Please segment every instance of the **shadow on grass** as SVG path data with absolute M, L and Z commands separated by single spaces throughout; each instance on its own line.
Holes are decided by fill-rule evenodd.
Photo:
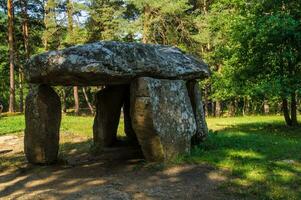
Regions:
M 185 162 L 200 163 L 207 163 L 212 164 L 220 168 L 228 169 L 231 175 L 229 178 L 231 181 L 224 185 L 224 191 L 237 194 L 242 198 L 259 199 L 301 199 L 301 127 L 289 128 L 280 123 L 249 123 L 225 127 L 224 129 L 215 132 L 211 131 L 206 141 L 200 146 L 194 149 L 191 156 L 184 158 Z
M 286 136 L 290 138 L 297 137 L 297 138 L 301 138 L 301 125 L 294 127 L 290 127 L 285 125 L 285 123 L 280 123 L 276 122 L 272 123 L 259 122 L 257 123 L 248 123 L 236 125 L 232 125 L 225 128 L 219 131 L 227 132 L 236 131 L 243 131 L 243 132 L 259 134 L 270 135 Z

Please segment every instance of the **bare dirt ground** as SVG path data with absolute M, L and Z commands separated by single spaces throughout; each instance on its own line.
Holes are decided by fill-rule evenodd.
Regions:
M 227 172 L 217 170 L 212 167 L 203 165 L 183 165 L 164 167 L 158 167 L 158 165 L 146 164 L 141 157 L 141 153 L 137 148 L 129 147 L 122 147 L 107 149 L 101 156 L 92 156 L 86 153 L 75 154 L 71 151 L 64 159 L 65 161 L 53 166 L 34 166 L 27 163 L 24 158 L 23 147 L 23 140 L 22 136 L 0 136 L 0 162 L 16 160 L 21 163 L 16 166 L 11 166 L 0 169 L 0 199 L 62 199 L 66 200 L 77 199 L 110 199 L 114 200 L 141 199 L 202 199 L 206 200 L 215 199 L 234 199 L 221 192 L 220 187 L 226 180 Z

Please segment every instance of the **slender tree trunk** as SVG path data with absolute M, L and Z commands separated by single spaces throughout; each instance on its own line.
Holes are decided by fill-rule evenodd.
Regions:
M 67 0 L 67 10 L 68 26 L 68 33 L 71 39 L 72 39 L 73 33 L 73 5 L 72 0 Z M 71 42 L 70 40 L 69 42 Z
M 204 99 L 204 104 L 205 116 L 208 116 L 209 114 L 209 113 L 208 106 L 209 108 L 208 103 L 209 105 L 208 96 L 208 87 L 205 83 Z
M 14 70 L 15 66 L 14 57 L 14 53 L 13 26 L 14 26 L 13 21 L 13 1 L 11 0 L 7 0 L 8 19 L 8 36 L 9 54 L 10 72 L 10 88 L 9 107 L 9 112 L 15 112 L 15 87 Z
M 270 107 L 268 103 L 268 99 L 267 101 L 265 98 L 263 107 L 264 109 L 264 114 L 267 115 L 268 115 L 270 111 Z
M 288 100 L 285 98 L 283 98 L 282 101 L 283 112 L 286 123 L 288 126 L 292 126 L 292 121 L 290 117 L 288 105 Z
M 70 35 L 72 39 L 73 31 L 73 9 L 72 0 L 67 0 L 67 9 L 68 25 L 68 31 L 69 37 Z M 76 114 L 78 115 L 79 113 L 79 99 L 78 90 L 78 86 L 74 86 L 73 88 L 74 92 L 74 105 L 75 105 L 74 109 Z
M 29 32 L 28 23 L 27 4 L 27 0 L 21 0 L 20 3 L 21 10 L 22 14 L 22 31 L 24 47 L 26 60 L 27 60 L 30 58 L 29 45 Z M 20 95 L 19 93 L 20 101 L 19 110 L 22 114 L 23 112 L 24 104 L 23 91 L 24 83 L 23 85 L 24 79 L 23 65 L 20 65 L 19 70 L 19 83 Z
M 237 98 L 235 98 L 234 103 L 234 115 L 235 117 L 238 112 L 239 110 L 239 102 Z
M 79 102 L 78 87 L 76 86 L 73 87 L 74 95 L 74 110 L 76 115 L 80 114 L 79 113 Z
M 89 100 L 88 96 L 86 92 L 86 90 L 83 86 L 82 90 L 86 101 L 89 108 L 91 112 L 91 114 L 94 114 L 94 110 L 92 105 Z
M 278 102 L 277 107 L 277 114 L 281 114 L 283 109 L 282 102 Z
M 294 126 L 298 125 L 297 116 L 297 107 L 296 94 L 294 91 L 291 95 L 291 117 L 292 125 Z
M 23 17 L 22 24 L 22 31 L 24 44 L 24 48 L 26 57 L 26 59 L 28 59 L 30 58 L 29 43 L 29 29 L 28 22 L 27 5 L 27 0 L 21 0 L 22 3 L 23 1 L 22 5 L 21 10 L 22 8 L 22 19 Z
M 16 65 L 17 67 L 18 65 L 18 81 L 17 83 L 19 87 L 19 107 L 17 111 L 21 112 L 22 114 L 23 112 L 23 65 L 20 61 L 19 57 L 19 53 L 20 52 L 16 51 L 14 53 L 14 61 Z M 16 43 L 14 43 L 14 49 L 17 49 Z M 15 36 L 17 35 L 14 35 L 14 41 L 16 41 L 16 40 Z
M 221 115 L 221 109 L 222 111 L 221 107 L 221 103 L 218 99 L 216 102 L 215 111 L 215 115 L 216 117 L 220 117 Z
M 207 9 L 208 4 L 207 6 L 207 0 L 203 0 L 203 9 L 205 16 L 208 12 L 208 7 Z
M 248 98 L 249 97 L 244 97 L 244 100 L 243 113 L 244 116 L 249 114 L 250 104 Z
M 150 14 L 150 8 L 147 4 L 144 8 L 143 25 L 143 35 L 142 42 L 145 44 L 149 42 L 149 28 L 150 24 L 149 26 Z
M 216 107 L 216 101 L 215 103 L 212 99 L 211 108 L 211 112 L 213 117 L 215 117 Z
M 233 117 L 234 115 L 235 117 L 235 101 L 233 100 L 231 100 L 228 105 L 228 112 L 229 116 Z
M 66 91 L 65 87 L 63 87 L 62 92 L 62 109 L 65 114 L 67 111 L 67 107 L 66 102 L 67 104 L 66 97 Z
M 23 113 L 24 103 L 23 87 L 23 66 L 20 66 L 19 69 L 19 91 L 20 89 L 19 94 L 19 98 L 20 102 L 19 107 L 19 112 Z

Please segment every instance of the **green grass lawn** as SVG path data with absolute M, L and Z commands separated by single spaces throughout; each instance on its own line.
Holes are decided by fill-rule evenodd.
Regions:
M 281 116 L 253 116 L 251 117 L 219 118 L 210 118 L 207 120 L 210 133 L 206 141 L 201 145 L 193 150 L 191 155 L 180 157 L 176 162 L 209 164 L 226 171 L 229 179 L 221 188 L 226 192 L 234 194 L 243 199 L 301 199 L 301 127 L 293 128 L 286 127 Z M 63 116 L 61 131 L 62 129 L 61 154 L 67 148 L 83 148 L 82 145 L 76 145 L 76 142 L 66 142 L 65 135 L 73 135 L 83 137 L 89 140 L 92 136 L 92 131 L 93 117 L 83 117 Z M 5 117 L 0 118 L 0 135 L 15 133 L 20 133 L 24 128 L 24 117 L 21 115 L 17 116 Z M 119 135 L 123 135 L 123 122 L 121 121 L 118 132 Z M 88 145 L 84 147 L 87 150 Z
M 192 155 L 184 157 L 181 161 L 197 163 L 208 163 L 217 167 L 228 170 L 230 179 L 224 186 L 226 191 L 237 194 L 243 198 L 254 199 L 301 199 L 301 128 L 290 128 L 286 127 L 281 116 L 258 116 L 254 117 L 218 118 L 208 118 L 208 125 L 211 130 L 206 142 L 199 147 L 193 150 Z
M 85 137 L 92 137 L 93 133 L 93 120 L 94 118 L 90 116 L 80 117 L 82 116 L 76 116 L 78 117 L 65 115 L 62 117 L 61 128 L 61 132 L 64 134 L 68 134 L 79 135 Z M 16 115 L 14 116 L 4 116 L 0 117 L 0 136 L 14 133 L 15 134 L 23 134 L 23 132 L 25 125 L 25 120 L 24 115 Z M 120 123 L 118 129 L 118 135 L 120 136 L 124 136 L 123 125 L 123 121 L 121 118 Z

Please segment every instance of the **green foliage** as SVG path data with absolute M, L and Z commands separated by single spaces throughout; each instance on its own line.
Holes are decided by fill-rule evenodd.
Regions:
M 30 51 L 31 55 L 48 50 L 59 49 L 75 45 L 102 40 L 112 40 L 128 42 L 142 42 L 176 46 L 188 53 L 201 57 L 210 67 L 212 75 L 209 79 L 202 82 L 207 111 L 214 113 L 215 103 L 220 102 L 222 112 L 226 113 L 228 107 L 236 102 L 237 110 L 243 110 L 248 106 L 253 113 L 262 112 L 263 102 L 267 100 L 273 111 L 280 113 L 279 103 L 284 99 L 290 99 L 295 93 L 299 95 L 301 91 L 301 72 L 300 63 L 301 57 L 300 2 L 296 1 L 285 2 L 268 0 L 264 1 L 231 0 L 211 1 L 189 0 L 99 0 L 82 1 L 62 0 L 49 0 L 45 2 L 38 0 L 28 0 Z M 7 37 L 7 19 L 4 1 L 0 5 L 0 51 L 1 55 L 0 60 L 0 97 L 7 106 L 8 96 L 9 75 Z M 15 3 L 15 32 L 17 57 L 16 72 L 25 65 L 25 56 L 21 24 L 22 16 L 19 3 Z M 73 107 L 72 92 L 68 92 L 66 105 Z M 61 97 L 63 93 L 63 88 L 58 88 Z M 84 102 L 83 95 L 79 101 Z M 71 19 L 68 14 L 69 9 L 71 13 Z M 92 94 L 88 94 L 92 100 Z
M 90 8 L 88 11 L 90 15 L 86 25 L 89 34 L 88 37 L 88 41 L 91 42 L 101 40 L 121 40 L 125 33 L 122 32 L 122 28 L 121 26 L 125 24 L 127 19 L 125 18 L 127 10 L 127 6 L 124 3 L 124 1 L 118 0 L 119 1 L 113 0 L 91 0 Z
M 193 20 L 194 15 L 190 11 L 192 7 L 188 0 L 181 0 L 173 1 L 169 0 L 157 1 L 150 1 L 140 0 L 138 1 L 129 1 L 132 3 L 140 10 L 140 16 L 138 19 L 143 34 L 144 42 L 178 46 L 179 47 L 184 50 L 192 50 L 195 44 L 192 35 L 196 30 Z

